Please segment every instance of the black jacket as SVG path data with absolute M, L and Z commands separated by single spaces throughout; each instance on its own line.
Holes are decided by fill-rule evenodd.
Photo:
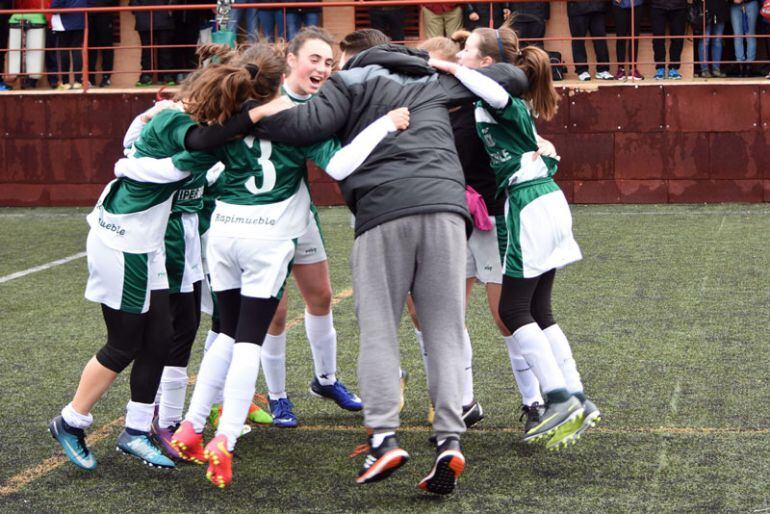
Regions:
M 710 24 L 724 23 L 730 20 L 730 5 L 733 3 L 729 0 L 705 0 L 705 15 L 707 24 L 712 23 Z
M 470 102 L 476 98 L 452 76 L 440 74 L 427 65 L 427 52 L 391 44 L 377 46 L 359 54 L 346 63 L 344 70 L 332 76 L 311 101 L 264 120 L 256 127 L 255 136 L 296 145 L 305 145 L 336 136 L 346 144 L 371 123 L 394 108 L 405 107 L 410 108 L 410 126 L 408 130 L 390 135 L 383 140 L 359 169 L 339 184 L 347 205 L 356 216 L 355 236 L 387 221 L 418 213 L 453 212 L 465 216 L 469 229 L 471 225 L 465 199 L 463 174 L 455 148 L 447 107 Z M 501 83 L 513 96 L 520 96 L 528 87 L 526 76 L 520 69 L 508 64 L 496 64 L 481 71 Z
M 135 11 L 135 31 L 170 30 L 174 29 L 174 21 L 172 11 L 159 10 L 157 11 Z M 169 0 L 129 0 L 129 6 L 145 6 L 170 5 L 177 2 Z
M 687 0 L 651 0 L 651 8 L 658 9 L 668 11 L 684 9 L 687 7 Z
M 583 0 L 581 1 L 567 2 L 567 10 L 568 16 L 577 16 L 589 14 L 596 12 L 606 12 L 609 6 L 609 0 Z
M 549 2 L 514 2 L 509 5 L 511 10 L 514 15 L 514 24 L 517 20 L 522 22 L 539 21 L 544 21 L 550 19 L 550 6 Z

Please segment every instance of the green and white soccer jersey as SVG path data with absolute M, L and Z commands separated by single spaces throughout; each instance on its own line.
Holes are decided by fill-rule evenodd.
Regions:
M 484 144 L 496 177 L 498 194 L 507 194 L 505 217 L 507 232 L 503 274 L 516 278 L 529 278 L 536 277 L 552 269 L 563 267 L 582 258 L 580 250 L 572 234 L 572 218 L 566 199 L 552 177 L 556 173 L 558 161 L 549 157 L 537 156 L 537 135 L 533 119 L 528 106 L 522 99 L 511 97 L 504 109 L 495 109 L 483 102 L 477 103 L 475 114 L 478 133 Z
M 127 253 L 108 247 L 92 228 L 87 237 L 87 259 L 89 274 L 85 295 L 88 300 L 103 304 L 113 309 L 135 314 L 146 313 L 149 308 L 151 290 L 168 289 L 167 275 L 165 265 L 165 256 L 163 248 L 149 253 Z

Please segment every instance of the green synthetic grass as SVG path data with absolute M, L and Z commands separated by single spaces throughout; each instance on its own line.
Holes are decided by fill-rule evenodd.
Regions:
M 558 274 L 554 294 L 555 316 L 570 339 L 588 394 L 604 412 L 604 422 L 569 451 L 553 454 L 520 443 L 519 399 L 503 343 L 490 320 L 481 287 L 474 290 L 467 321 L 473 342 L 476 395 L 488 418 L 462 439 L 468 465 L 454 497 L 434 498 L 417 491 L 416 485 L 432 464 L 432 449 L 427 442 L 425 379 L 419 353 L 406 315 L 401 328 L 402 363 L 411 373 L 400 441 L 414 459 L 387 482 L 357 487 L 353 479 L 362 459 L 347 456 L 362 439 L 361 417 L 311 397 L 306 391 L 313 365 L 301 322 L 288 335 L 288 387 L 302 425 L 298 430 L 257 428 L 239 442 L 233 487 L 223 492 L 207 484 L 200 467 L 184 466 L 173 472 L 158 472 L 114 452 L 115 425 L 108 437 L 93 446 L 100 465 L 94 473 L 81 472 L 68 463 L 47 470 L 16 492 L 0 495 L 0 511 L 141 512 L 323 511 L 492 512 L 741 512 L 770 511 L 770 418 L 768 381 L 770 310 L 770 210 L 767 205 L 719 205 L 715 206 L 574 206 L 575 233 L 586 258 Z M 85 258 L 0 285 L 0 387 L 3 411 L 0 417 L 0 491 L 13 478 L 62 452 L 45 430 L 48 420 L 70 400 L 83 365 L 103 341 L 105 332 L 98 307 L 82 298 L 86 277 Z M 83 251 L 87 228 L 82 209 L 0 209 L 0 277 Z M 353 240 L 346 209 L 321 209 L 335 294 L 350 288 L 348 257 Z M 350 297 L 334 307 L 341 379 L 356 390 L 357 327 Z M 95 410 L 95 430 L 121 416 L 128 397 L 128 378 L 122 376 Z M 300 296 L 292 286 L 289 319 L 303 315 Z M 195 346 L 191 374 L 196 372 L 202 347 Z M 204 316 L 201 341 L 209 320 Z

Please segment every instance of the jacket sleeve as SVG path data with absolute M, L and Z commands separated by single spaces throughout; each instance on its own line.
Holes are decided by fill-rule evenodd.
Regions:
M 478 72 L 490 78 L 501 85 L 510 96 L 519 97 L 528 91 L 529 85 L 525 74 L 521 69 L 512 65 L 505 63 L 499 63 L 483 68 L 477 69 Z M 438 80 L 448 97 L 448 106 L 455 106 L 479 99 L 469 90 L 455 77 L 450 75 L 440 74 Z
M 349 90 L 338 74 L 327 81 L 322 87 L 314 98 L 308 102 L 261 120 L 251 131 L 251 135 L 276 142 L 285 143 L 297 146 L 306 146 L 326 140 L 333 136 L 342 129 L 348 119 L 352 104 Z

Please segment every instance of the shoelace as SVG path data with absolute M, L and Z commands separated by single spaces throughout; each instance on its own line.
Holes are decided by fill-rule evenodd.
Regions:
M 522 421 L 526 416 L 528 420 L 539 420 L 540 416 L 539 409 L 542 405 L 538 402 L 535 402 L 530 406 L 523 405 L 521 409 L 522 411 L 518 421 Z
M 368 443 L 364 443 L 356 446 L 352 453 L 348 457 L 352 459 L 362 454 L 366 453 L 370 450 L 370 446 Z
M 272 413 L 274 417 L 279 419 L 287 416 L 291 414 L 291 410 L 294 406 L 292 402 L 287 398 L 284 398 L 277 400 L 276 410 Z
M 84 457 L 89 457 L 90 452 L 86 445 L 85 440 L 85 433 L 81 430 L 79 434 L 76 434 L 78 446 Z

